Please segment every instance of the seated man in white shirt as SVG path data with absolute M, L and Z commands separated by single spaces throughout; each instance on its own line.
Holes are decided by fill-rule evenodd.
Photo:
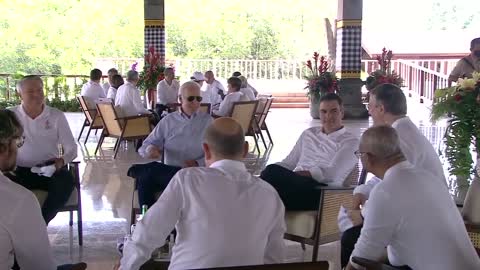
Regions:
M 416 270 L 480 269 L 480 260 L 471 242 L 460 214 L 447 189 L 439 183 L 437 176 L 422 168 L 409 164 L 402 152 L 398 135 L 394 128 L 387 126 L 376 126 L 367 130 L 362 136 L 360 146 L 356 154 L 360 156 L 364 168 L 382 180 L 372 191 L 369 199 L 362 210 L 364 218 L 364 225 L 351 257 L 360 257 L 379 262 L 387 250 L 389 263 L 395 266 L 401 266 L 405 265 Z M 363 269 L 351 261 L 346 269 Z
M 175 226 L 177 236 L 169 269 L 199 269 L 217 267 L 282 263 L 284 259 L 285 247 L 283 238 L 286 228 L 284 220 L 284 208 L 278 195 L 272 187 L 249 173 L 242 161 L 248 151 L 248 145 L 245 141 L 243 130 L 237 122 L 230 118 L 221 118 L 216 120 L 207 128 L 203 145 L 205 156 L 206 168 L 191 168 L 183 169 L 177 173 L 159 199 L 137 224 L 131 240 L 126 242 L 120 269 L 136 270 L 150 258 L 153 250 L 163 245 L 167 236 Z
M 141 164 L 133 165 L 128 174 L 136 179 L 140 205 L 144 205 L 151 206 L 156 202 L 155 193 L 164 190 L 177 171 L 184 167 L 204 166 L 204 158 L 201 145 L 204 133 L 207 127 L 213 120 L 209 114 L 199 111 L 201 99 L 200 94 L 200 88 L 198 84 L 190 81 L 183 84 L 180 89 L 181 110 L 169 114 L 163 118 L 151 133 L 145 140 L 139 150 L 139 154 L 144 158 L 161 160 L 163 151 L 163 163 L 155 161 L 147 164 Z
M 179 90 L 180 86 L 178 81 L 175 80 L 175 76 L 174 69 L 170 67 L 166 67 L 164 71 L 165 78 L 157 84 L 157 99 L 156 110 L 159 115 L 162 115 L 162 112 L 165 110 L 173 111 L 173 105 L 178 103 Z
M 255 97 L 255 95 L 251 88 L 248 85 L 248 83 L 247 78 L 242 75 L 241 76 L 237 77 L 241 79 L 242 83 L 240 91 L 241 92 L 246 96 L 249 101 L 257 99 Z
M 215 78 L 213 71 L 209 70 L 210 71 L 206 71 L 204 76 L 205 80 L 206 84 L 207 82 L 206 95 L 212 96 L 211 97 L 208 102 L 213 104 L 211 105 L 219 104 L 224 98 L 226 94 L 225 93 L 225 89 L 223 85 L 217 80 Z M 220 101 L 216 104 L 217 98 L 218 95 L 220 97 Z
M 87 103 L 88 108 L 95 108 L 96 106 L 94 102 L 100 98 L 104 98 L 106 97 L 106 93 L 102 86 L 100 85 L 100 81 L 102 77 L 102 71 L 98 69 L 93 69 L 90 73 L 90 81 L 84 84 L 82 87 L 80 95 L 84 97 Z
M 140 92 L 136 86 L 139 80 L 139 75 L 137 71 L 129 70 L 126 77 L 127 82 L 117 89 L 117 94 L 115 100 L 115 106 L 118 106 L 121 110 L 122 116 L 133 116 L 141 114 L 150 114 L 150 112 L 145 108 L 141 98 Z
M 114 68 L 112 68 L 107 71 L 108 79 L 108 81 L 107 82 L 103 84 L 102 88 L 104 89 L 106 95 L 108 96 L 109 90 L 110 88 L 113 84 L 113 78 L 115 75 L 119 75 L 118 70 Z
M 319 205 L 319 193 L 316 187 L 323 185 L 334 185 L 341 186 L 358 161 L 354 153 L 358 146 L 359 140 L 357 136 L 347 131 L 343 125 L 342 120 L 344 114 L 341 97 L 333 93 L 329 93 L 321 98 L 319 107 L 322 126 L 310 128 L 304 131 L 287 157 L 280 163 L 268 165 L 262 173 L 260 177 L 272 185 L 278 192 L 287 210 L 317 210 Z
M 107 94 L 107 98 L 111 99 L 113 103 L 115 101 L 116 95 L 119 87 L 123 85 L 124 83 L 123 77 L 122 76 L 117 74 L 118 75 L 113 75 L 113 76 L 111 80 L 111 85 L 108 90 Z
M 255 97 L 259 96 L 258 95 L 258 91 L 251 85 L 247 82 L 247 87 L 250 88 L 253 92 Z M 232 76 L 234 77 L 238 77 L 243 75 L 238 71 L 234 71 L 236 72 L 233 72 Z
M 391 84 L 383 84 L 370 91 L 370 98 L 368 106 L 369 112 L 375 125 L 387 125 L 391 126 L 397 131 L 400 141 L 400 145 L 401 149 L 409 163 L 420 168 L 423 168 L 436 176 L 438 185 L 447 189 L 446 179 L 445 179 L 443 167 L 437 153 L 429 141 L 406 115 L 407 113 L 407 103 L 406 98 L 402 90 L 398 86 Z M 368 181 L 365 185 L 358 186 L 354 191 L 354 201 L 353 208 L 349 212 L 353 220 L 361 222 L 360 213 L 360 205 L 364 204 L 368 198 L 370 192 L 376 184 L 381 180 L 375 177 Z M 361 223 L 355 222 L 354 226 L 343 233 L 341 243 L 341 254 L 343 268 L 348 262 L 350 255 L 359 236 L 361 228 Z
M 213 113 L 214 117 L 229 116 L 230 116 L 233 108 L 233 103 L 235 102 L 244 101 L 248 101 L 248 100 L 244 94 L 240 92 L 241 84 L 241 80 L 237 77 L 232 77 L 227 80 L 227 82 L 228 94 L 226 95 L 224 100 L 221 103 L 218 110 L 213 110 Z
M 24 141 L 23 133 L 23 129 L 19 121 L 13 112 L 9 110 L 0 110 L 0 269 L 18 269 L 18 267 L 23 270 L 50 270 L 54 269 L 63 270 L 81 270 L 86 268 L 86 264 L 82 263 L 74 265 L 68 265 L 56 266 L 50 245 L 44 220 L 41 215 L 40 207 L 37 199 L 32 192 L 6 178 L 3 174 L 15 170 L 18 148 L 22 146 Z
M 17 84 L 17 89 L 22 101 L 20 105 L 11 108 L 23 126 L 25 142 L 23 146 L 19 151 L 17 157 L 17 167 L 13 174 L 7 175 L 13 181 L 31 190 L 43 190 L 48 192 L 48 196 L 42 207 L 42 214 L 47 224 L 55 217 L 59 209 L 63 207 L 70 196 L 74 186 L 72 174 L 66 169 L 66 165 L 77 157 L 77 146 L 64 113 L 54 108 L 45 105 L 43 86 L 43 82 L 39 76 L 32 75 L 23 77 Z M 31 167 L 43 167 L 43 171 L 34 173 Z M 59 147 L 63 148 L 63 155 L 59 155 Z

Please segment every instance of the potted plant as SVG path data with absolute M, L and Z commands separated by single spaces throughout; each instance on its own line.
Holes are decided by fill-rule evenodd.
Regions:
M 392 70 L 391 65 L 391 60 L 393 57 L 393 52 L 390 50 L 387 51 L 384 47 L 381 55 L 377 56 L 377 62 L 380 68 L 370 73 L 365 82 L 365 86 L 368 91 L 366 99 L 368 103 L 370 90 L 374 89 L 377 86 L 381 84 L 388 83 L 394 84 L 400 87 L 403 87 L 403 80 L 396 72 Z
M 308 89 L 307 95 L 310 100 L 310 113 L 312 118 L 317 119 L 319 118 L 319 106 L 320 98 L 324 95 L 328 93 L 335 93 L 338 89 L 337 79 L 334 72 L 330 71 L 329 72 L 330 66 L 324 56 L 320 57 L 318 53 L 314 51 L 313 58 L 313 63 L 310 59 L 305 64 L 310 74 L 304 77 L 307 81 L 307 85 L 304 89 Z
M 153 46 L 149 46 L 148 53 L 145 57 L 145 62 L 142 70 L 139 74 L 139 80 L 137 86 L 140 90 L 144 91 L 145 98 L 149 100 L 149 105 L 153 108 L 155 107 L 156 97 L 156 87 L 159 82 L 164 79 L 164 73 L 165 67 L 159 53 L 155 51 L 155 47 Z M 131 66 L 133 70 L 136 70 L 137 63 Z
M 469 186 L 474 167 L 471 151 L 472 144 L 478 156 L 480 148 L 480 109 L 479 105 L 480 77 L 480 73 L 474 73 L 472 78 L 459 80 L 456 86 L 444 89 L 439 89 L 435 91 L 434 103 L 432 107 L 431 117 L 434 122 L 444 117 L 449 117 L 444 139 L 445 145 L 444 153 L 449 165 L 449 173 L 456 178 L 456 201 L 462 204 Z

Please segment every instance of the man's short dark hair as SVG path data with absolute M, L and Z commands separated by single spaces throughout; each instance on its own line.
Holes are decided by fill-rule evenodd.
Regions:
M 215 153 L 225 158 L 232 158 L 237 156 L 243 154 L 245 141 L 244 131 L 238 122 L 233 127 L 228 134 L 217 129 L 213 123 L 206 129 L 204 138 L 204 142 L 209 145 L 210 149 Z
M 476 38 L 471 41 L 470 49 L 472 50 L 475 46 L 476 45 L 480 45 L 480 37 L 478 38 Z
M 230 77 L 227 81 L 227 83 L 231 85 L 233 89 L 234 88 L 237 91 L 239 91 L 241 87 L 242 83 L 241 79 L 237 77 Z
M 100 80 L 102 77 L 102 71 L 98 69 L 93 69 L 92 71 L 91 69 L 90 76 L 90 80 L 95 81 Z
M 117 75 L 118 74 L 118 70 L 116 68 L 112 68 L 108 70 L 107 73 L 107 74 L 111 75 L 109 74 Z
M 340 107 L 343 106 L 343 102 L 342 98 L 338 95 L 334 93 L 327 93 L 327 94 L 321 97 L 319 103 L 321 103 L 325 101 L 337 101 Z
M 396 85 L 392 84 L 381 84 L 370 91 L 370 94 L 375 96 L 376 102 L 382 104 L 384 107 L 385 112 L 395 115 L 399 116 L 407 114 L 407 101 L 402 89 Z
M 115 75 L 113 75 L 112 80 L 112 86 L 117 89 L 119 89 L 117 88 L 124 84 L 124 81 L 122 76 L 117 74 Z
M 23 133 L 23 128 L 20 122 L 16 116 L 15 113 L 7 109 L 1 109 L 0 112 L 0 152 L 4 152 L 9 148 L 9 144 L 13 139 L 21 137 Z
M 241 76 L 242 75 L 241 72 L 237 71 L 233 72 L 232 76 L 235 77 Z

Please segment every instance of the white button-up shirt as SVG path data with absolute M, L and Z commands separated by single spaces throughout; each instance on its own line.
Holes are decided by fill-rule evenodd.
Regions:
M 102 89 L 103 88 L 106 95 L 108 95 L 109 88 L 112 87 L 108 81 L 106 82 L 102 85 Z
M 313 127 L 304 131 L 299 138 L 289 155 L 281 162 L 277 163 L 279 165 L 290 170 L 297 171 L 309 171 L 314 179 L 321 183 L 326 183 L 336 185 L 342 185 L 346 178 L 351 172 L 358 160 L 354 153 L 358 149 L 359 141 L 358 137 L 343 128 L 327 135 L 323 132 L 322 127 Z
M 106 96 L 106 92 L 100 84 L 96 82 L 90 81 L 89 81 L 82 86 L 81 92 L 81 96 L 84 96 L 86 100 L 87 104 L 89 108 L 95 108 L 95 101 L 99 99 L 100 98 L 105 98 Z
M 206 129 L 214 119 L 209 114 L 202 112 L 196 112 L 189 117 L 181 111 L 176 111 L 165 116 L 157 125 L 154 129 L 144 141 L 138 152 L 143 157 L 147 157 L 147 150 L 148 146 L 153 145 L 163 150 L 164 156 L 164 163 L 173 166 L 183 167 L 186 160 L 196 160 L 199 165 L 204 165 L 204 154 L 202 146 L 204 134 Z
M 16 114 L 24 129 L 25 142 L 23 146 L 18 149 L 17 160 L 17 165 L 23 167 L 33 167 L 46 161 L 58 157 L 58 144 L 62 144 L 64 153 L 63 158 L 66 164 L 74 160 L 77 156 L 77 146 L 74 138 L 64 113 L 54 108 L 45 105 L 42 113 L 34 119 L 30 118 L 23 109 L 21 104 L 10 109 Z
M 180 86 L 178 81 L 174 80 L 173 80 L 171 84 L 169 85 L 167 81 L 164 79 L 157 84 L 157 103 L 160 104 L 166 105 L 167 104 L 178 103 L 179 89 Z
M 218 116 L 230 116 L 231 113 L 233 108 L 233 103 L 235 102 L 244 101 L 248 101 L 244 94 L 243 93 L 238 91 L 239 92 L 232 92 L 225 96 L 225 98 L 221 103 L 218 110 L 213 110 L 213 114 L 217 115 Z
M 398 135 L 400 143 L 400 147 L 406 159 L 413 165 L 426 170 L 435 175 L 438 182 L 446 188 L 447 185 L 444 173 L 443 167 L 437 153 L 430 142 L 421 132 L 410 119 L 409 117 L 404 117 L 395 121 L 392 126 L 396 131 Z M 365 184 L 358 186 L 354 191 L 354 193 L 361 193 L 368 197 L 369 194 L 373 187 L 381 181 L 379 178 L 374 177 Z
M 201 95 L 203 99 L 202 98 L 202 103 L 210 103 L 212 109 L 218 109 L 219 106 L 222 101 L 222 99 L 220 95 L 218 94 L 217 90 L 210 88 L 206 87 L 208 88 L 204 91 L 201 91 Z
M 124 117 L 125 116 L 132 116 L 140 114 L 149 114 L 150 112 L 145 108 L 141 98 L 140 92 L 135 85 L 129 82 L 127 82 L 118 88 L 115 100 L 115 106 L 119 106 Z
M 52 270 L 56 268 L 47 233 L 46 227 L 38 201 L 32 192 L 17 184 L 11 181 L 0 172 L 0 269 L 11 269 L 13 265 L 15 255 L 17 262 L 22 270 Z
M 111 86 L 112 87 L 109 87 L 107 94 L 107 98 L 112 99 L 110 100 L 115 101 L 116 96 L 117 92 L 117 88 L 116 90 L 115 88 Z
M 217 80 L 215 80 L 211 83 L 213 84 L 205 84 L 207 85 L 206 90 L 209 91 L 213 92 L 218 94 L 218 90 L 221 90 L 224 95 L 226 92 L 224 86 Z
M 143 218 L 137 225 L 131 240 L 126 243 L 120 269 L 136 270 L 149 259 L 154 249 L 164 244 L 166 238 L 175 226 L 177 232 L 177 236 L 169 269 L 189 269 L 279 263 L 283 262 L 285 250 L 283 235 L 286 229 L 284 218 L 284 207 L 276 191 L 267 183 L 249 173 L 241 161 L 223 160 L 214 163 L 208 168 L 189 168 L 178 171 L 158 200 L 147 212 Z
M 448 191 L 443 185 L 439 185 L 437 177 L 422 169 L 414 167 L 407 162 L 401 162 L 388 169 L 383 180 L 372 191 L 364 212 L 364 223 L 359 240 L 356 244 L 352 256 L 367 258 L 375 261 L 379 260 L 387 247 L 389 261 L 394 265 L 407 265 L 413 269 L 429 270 L 474 269 L 480 269 L 480 261 L 469 238 L 462 218 Z
M 240 91 L 241 92 L 246 96 L 249 101 L 256 100 L 254 93 L 249 87 L 245 88 L 241 88 Z

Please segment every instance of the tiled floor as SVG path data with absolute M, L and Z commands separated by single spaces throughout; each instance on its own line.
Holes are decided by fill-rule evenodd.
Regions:
M 81 160 L 82 195 L 84 238 L 84 247 L 78 247 L 76 224 L 71 229 L 68 225 L 68 213 L 60 213 L 50 224 L 48 228 L 49 236 L 56 257 L 60 263 L 83 261 L 89 263 L 89 269 L 111 269 L 119 257 L 116 251 L 116 241 L 126 233 L 130 210 L 133 182 L 126 174 L 127 170 L 133 163 L 146 162 L 135 153 L 132 144 L 122 146 L 118 155 L 117 159 L 113 160 L 113 141 L 106 140 L 102 149 L 96 157 L 93 153 L 98 139 L 95 135 L 91 135 L 89 140 L 84 146 L 83 141 L 78 145 L 79 153 L 78 159 Z M 308 127 L 319 125 L 319 121 L 310 119 L 308 109 L 273 109 L 267 120 L 275 144 L 259 159 L 248 158 L 246 162 L 251 171 L 258 173 L 266 164 L 278 161 L 285 157 L 293 146 L 301 132 Z M 441 140 L 445 124 L 440 122 L 438 126 L 433 126 L 429 120 L 429 111 L 427 107 L 411 100 L 409 104 L 410 115 L 436 147 Z M 303 253 L 299 244 L 289 242 L 288 261 L 300 261 L 309 256 L 308 251 Z M 348 120 L 344 122 L 348 128 L 359 135 L 371 124 L 371 120 Z M 70 112 L 67 116 L 74 135 L 78 136 L 84 118 L 82 114 Z M 320 251 L 321 256 L 331 258 L 333 253 L 338 251 L 336 243 Z

